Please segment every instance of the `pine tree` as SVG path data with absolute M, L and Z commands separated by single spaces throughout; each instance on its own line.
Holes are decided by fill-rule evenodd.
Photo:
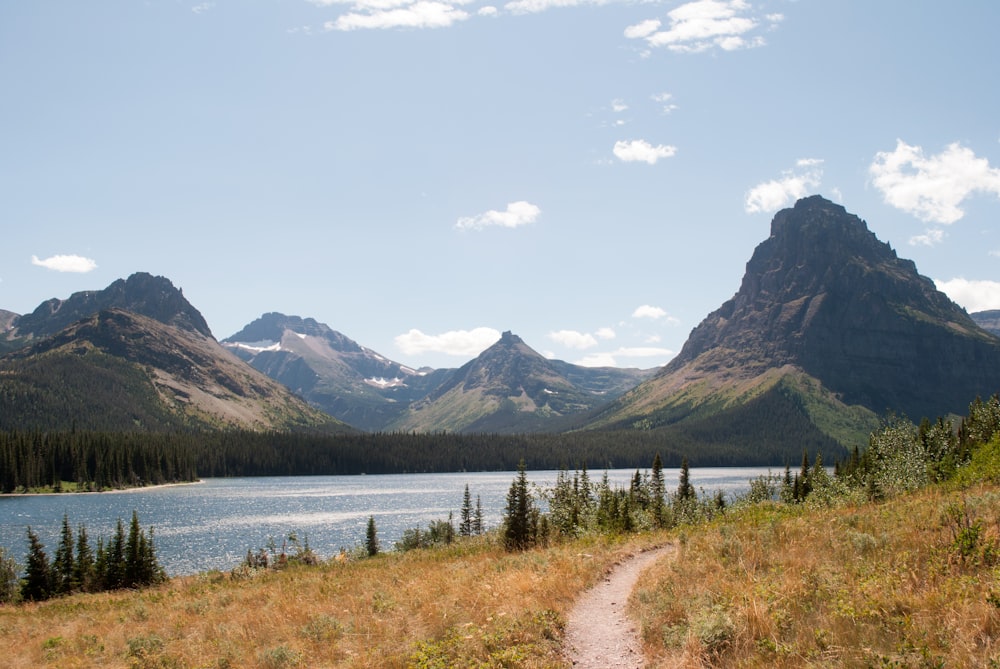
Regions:
M 124 528 L 122 520 L 118 517 L 114 534 L 106 549 L 106 574 L 102 589 L 113 590 L 125 587 L 126 579 L 125 546 L 126 541 Z
M 676 494 L 676 498 L 678 502 L 685 502 L 690 500 L 694 500 L 696 496 L 694 488 L 690 480 L 690 472 L 687 457 L 682 458 L 678 487 Z
M 474 536 L 479 536 L 483 534 L 484 530 L 484 525 L 482 508 L 480 495 L 477 494 L 475 511 L 473 519 L 472 529 Z
M 78 585 L 74 578 L 74 538 L 67 514 L 64 514 L 60 541 L 55 554 L 52 566 L 53 594 L 65 594 L 74 590 Z
M 29 543 L 29 551 L 24 580 L 22 584 L 21 593 L 22 598 L 29 601 L 41 601 L 49 598 L 52 593 L 52 573 L 48 556 L 44 550 L 44 546 L 29 526 L 27 532 Z
M 463 501 L 460 514 L 459 534 L 463 537 L 468 537 L 472 535 L 472 523 L 473 525 L 472 515 L 473 511 L 471 503 L 471 497 L 468 484 L 464 487 Z
M 504 541 L 508 550 L 524 550 L 534 545 L 537 539 L 537 528 L 536 524 L 537 516 L 528 486 L 525 463 L 523 459 L 519 463 L 517 475 L 512 483 L 508 493 L 505 514 L 505 522 Z
M 88 537 L 85 526 L 81 524 L 77 531 L 76 554 L 73 577 L 75 583 L 77 587 L 85 591 L 90 591 L 94 588 L 95 572 L 94 555 L 90 546 Z
M 375 522 L 373 516 L 370 516 L 368 521 L 366 535 L 366 541 L 365 545 L 366 551 L 369 556 L 376 556 L 379 552 L 379 542 L 377 536 L 377 531 Z
M 662 461 L 658 451 L 654 457 L 653 461 L 649 487 L 650 503 L 654 524 L 658 527 L 662 527 L 664 523 L 665 490 L 665 483 L 662 468 Z

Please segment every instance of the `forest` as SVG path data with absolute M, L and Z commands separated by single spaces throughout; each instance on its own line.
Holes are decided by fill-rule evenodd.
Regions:
M 522 459 L 538 470 L 585 466 L 593 469 L 646 467 L 659 452 L 665 467 L 677 468 L 685 457 L 692 466 L 724 466 L 783 465 L 796 462 L 803 449 L 819 454 L 829 463 L 848 456 L 848 451 L 835 445 L 814 449 L 808 440 L 796 453 L 764 443 L 753 449 L 728 441 L 710 448 L 677 432 L 632 430 L 554 434 L 379 433 L 336 435 L 244 431 L 104 432 L 71 430 L 63 432 L 27 431 L 0 431 L 0 493 L 47 491 L 94 491 L 192 481 L 202 477 L 301 475 L 335 475 L 473 471 L 514 471 Z

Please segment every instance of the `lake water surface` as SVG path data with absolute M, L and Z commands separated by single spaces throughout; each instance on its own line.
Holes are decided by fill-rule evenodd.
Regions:
M 514 472 L 479 472 L 469 473 L 204 479 L 201 483 L 116 492 L 27 496 L 0 496 L 0 546 L 7 548 L 22 565 L 27 554 L 26 526 L 37 532 L 51 559 L 58 543 L 63 515 L 67 513 L 74 530 L 83 522 L 95 547 L 98 536 L 109 538 L 119 517 L 127 524 L 134 509 L 143 528 L 154 527 L 158 557 L 169 575 L 190 574 L 214 569 L 227 570 L 241 563 L 248 549 L 262 549 L 272 537 L 278 546 L 293 531 L 300 540 L 307 537 L 311 548 L 325 560 L 344 548 L 349 550 L 364 542 L 368 517 L 374 516 L 382 549 L 390 549 L 407 528 L 425 528 L 433 520 L 446 519 L 451 512 L 457 525 L 466 483 L 474 502 L 479 495 L 487 529 L 499 525 Z M 720 489 L 730 497 L 748 490 L 750 480 L 768 472 L 767 468 L 691 468 L 692 483 L 709 495 Z M 557 471 L 528 472 L 529 482 L 543 488 L 550 488 L 556 481 Z M 627 485 L 636 470 L 609 470 L 608 477 L 613 484 Z M 664 469 L 667 492 L 676 489 L 679 470 Z M 596 484 L 605 472 L 591 470 L 589 475 Z

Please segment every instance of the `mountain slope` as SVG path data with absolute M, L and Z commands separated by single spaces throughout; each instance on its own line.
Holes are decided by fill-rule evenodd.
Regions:
M 479 432 L 506 432 L 557 431 L 569 426 L 575 418 L 592 410 L 650 374 L 641 370 L 588 369 L 546 359 L 510 332 L 504 332 L 499 341 L 459 369 L 424 399 L 414 404 L 391 428 L 397 430 Z
M 964 311 L 936 289 L 932 281 L 918 274 L 912 261 L 902 259 L 869 231 L 864 221 L 819 196 L 802 199 L 773 218 L 770 237 L 755 248 L 738 292 L 694 329 L 679 355 L 652 379 L 620 398 L 591 423 L 591 427 L 641 427 L 649 429 L 706 420 L 725 422 L 729 413 L 778 388 L 791 395 L 818 431 L 843 443 L 859 443 L 878 416 L 889 410 L 915 418 L 963 411 L 974 396 L 993 394 L 1000 386 L 1000 340 L 981 329 Z M 780 428 L 772 437 L 781 440 Z
M 308 430 L 341 431 L 349 429 L 291 394 L 286 388 L 232 356 L 208 335 L 171 325 L 128 311 L 110 308 L 78 321 L 53 335 L 0 359 L 0 429 L 23 429 L 163 430 L 185 428 L 237 428 L 261 430 Z
M 285 385 L 330 415 L 359 428 L 372 431 L 381 430 L 394 421 L 416 400 L 423 398 L 453 370 L 416 370 L 386 358 L 311 318 L 304 318 L 269 312 L 222 342 L 225 347 L 260 371 Z

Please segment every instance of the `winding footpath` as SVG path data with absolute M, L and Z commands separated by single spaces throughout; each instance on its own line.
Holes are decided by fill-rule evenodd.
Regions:
M 623 562 L 607 575 L 603 581 L 583 594 L 571 611 L 567 622 L 563 654 L 575 669 L 642 669 L 644 662 L 640 637 L 634 624 L 625 614 L 629 596 L 641 573 L 645 568 L 674 550 L 672 546 L 665 546 L 637 554 Z

